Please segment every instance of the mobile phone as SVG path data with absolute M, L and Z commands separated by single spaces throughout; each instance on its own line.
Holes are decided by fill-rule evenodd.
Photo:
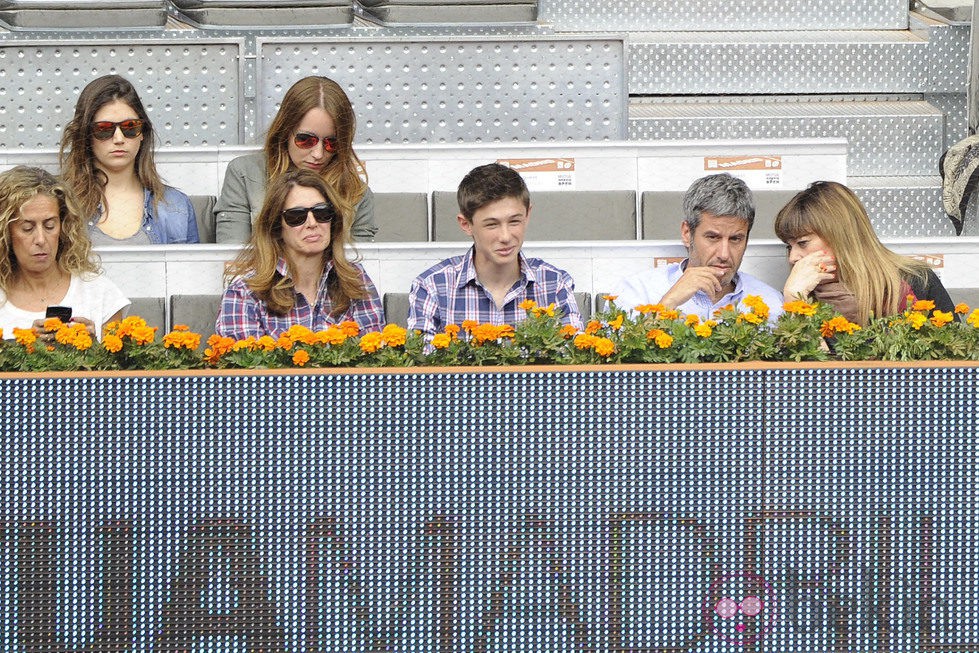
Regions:
M 46 318 L 58 318 L 64 323 L 68 323 L 72 316 L 72 308 L 68 306 L 48 306 L 45 315 Z

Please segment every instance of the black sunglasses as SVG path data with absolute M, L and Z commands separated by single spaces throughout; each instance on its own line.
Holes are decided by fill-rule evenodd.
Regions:
M 321 223 L 328 223 L 332 221 L 336 214 L 333 206 L 327 203 L 322 203 L 311 207 L 296 207 L 283 210 L 281 215 L 286 224 L 291 227 L 299 227 L 306 223 L 308 214 L 311 212 L 316 222 Z
M 334 153 L 337 149 L 338 140 L 334 137 L 320 137 L 315 134 L 307 132 L 297 132 L 293 140 L 298 148 L 303 149 L 312 149 L 322 140 L 324 152 Z
M 144 121 L 140 119 L 130 119 L 121 122 L 103 121 L 97 121 L 92 124 L 92 136 L 98 140 L 107 140 L 113 137 L 117 128 L 121 129 L 123 135 L 127 138 L 134 138 L 140 135 L 143 131 Z

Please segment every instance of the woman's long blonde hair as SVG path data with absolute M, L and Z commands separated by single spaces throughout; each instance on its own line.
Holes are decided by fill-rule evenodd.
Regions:
M 135 160 L 135 173 L 142 186 L 153 193 L 154 210 L 164 191 L 164 184 L 156 168 L 154 160 L 155 138 L 151 121 L 133 85 L 120 75 L 106 75 L 93 80 L 82 91 L 76 103 L 72 120 L 65 126 L 61 141 L 59 155 L 61 175 L 76 197 L 82 218 L 87 221 L 96 215 L 100 204 L 105 204 L 105 187 L 108 181 L 105 173 L 98 169 L 92 147 L 92 127 L 95 115 L 103 106 L 117 100 L 129 105 L 143 123 L 142 138 Z
M 292 167 L 288 149 L 300 122 L 311 109 L 322 108 L 332 117 L 336 129 L 337 149 L 330 160 L 319 173 L 327 183 L 344 202 L 354 206 L 361 200 L 367 188 L 365 167 L 354 151 L 353 144 L 356 127 L 356 118 L 348 96 L 338 84 L 327 77 L 311 76 L 297 81 L 284 95 L 278 111 L 267 132 L 264 148 L 268 178 L 270 182 Z
M 230 265 L 226 274 L 226 283 L 239 276 L 245 277 L 247 285 L 267 305 L 270 312 L 279 315 L 287 314 L 295 305 L 295 292 L 293 280 L 280 274 L 277 269 L 278 261 L 284 257 L 289 265 L 282 235 L 283 224 L 282 213 L 286 206 L 286 200 L 291 188 L 298 186 L 317 190 L 334 208 L 341 219 L 330 221 L 331 242 L 323 254 L 324 265 L 332 259 L 333 266 L 327 283 L 334 315 L 340 315 L 347 310 L 353 299 L 365 299 L 368 295 L 359 270 L 347 258 L 345 248 L 350 242 L 350 225 L 353 213 L 353 205 L 346 202 L 315 172 L 307 170 L 292 170 L 276 178 L 268 188 L 264 203 L 252 231 L 251 239 L 234 262 Z
M 895 253 L 885 247 L 877 237 L 864 207 L 852 190 L 840 183 L 819 180 L 797 194 L 779 211 L 775 221 L 775 233 L 784 242 L 811 234 L 819 236 L 833 251 L 836 261 L 838 280 L 856 297 L 859 322 L 865 325 L 871 316 L 891 315 L 905 310 L 907 281 L 914 277 L 925 279 L 927 275 L 927 264 Z
M 58 205 L 61 224 L 56 263 L 62 271 L 69 274 L 96 273 L 100 270 L 100 261 L 94 253 L 75 199 L 68 187 L 50 173 L 40 168 L 23 166 L 18 166 L 0 174 L 0 249 L 7 254 L 0 259 L 0 289 L 7 294 L 19 268 L 14 254 L 11 233 L 12 226 L 20 217 L 20 210 L 29 201 L 40 195 L 54 199 Z

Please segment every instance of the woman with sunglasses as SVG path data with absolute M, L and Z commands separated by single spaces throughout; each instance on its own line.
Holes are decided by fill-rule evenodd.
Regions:
M 356 208 L 350 232 L 354 240 L 371 241 L 376 233 L 373 194 L 361 176 L 366 176 L 363 164 L 353 150 L 356 121 L 348 96 L 337 83 L 325 77 L 312 76 L 299 80 L 284 95 L 278 111 L 269 128 L 262 151 L 236 158 L 229 163 L 220 197 L 215 207 L 216 221 L 216 240 L 220 243 L 241 243 L 247 241 L 263 201 L 267 185 L 276 177 L 289 170 L 304 169 L 318 173 L 334 188 L 343 202 Z
M 62 177 L 77 197 L 82 214 L 89 222 L 88 231 L 94 245 L 195 243 L 199 241 L 195 212 L 187 195 L 164 184 L 155 167 L 152 124 L 132 84 L 120 75 L 107 75 L 94 80 L 83 89 L 76 104 L 73 118 L 65 127 L 61 142 L 60 159 Z
M 777 214 L 774 226 L 777 236 L 786 244 L 791 272 L 785 283 L 783 294 L 786 301 L 811 298 L 830 305 L 849 320 L 864 326 L 872 316 L 880 317 L 901 313 L 907 306 L 908 297 L 933 301 L 937 310 L 953 312 L 954 305 L 942 283 L 925 263 L 895 253 L 885 247 L 877 237 L 864 207 L 853 191 L 844 184 L 819 180 L 794 196 Z
M 318 173 L 310 170 L 292 170 L 272 180 L 249 242 L 229 268 L 226 278 L 230 283 L 223 296 L 214 332 L 238 340 L 266 335 L 277 337 L 294 325 L 303 325 L 315 332 L 342 321 L 355 321 L 362 332 L 379 331 L 384 325 L 383 309 L 379 296 L 362 266 L 347 259 L 345 248 L 349 240 L 349 226 L 353 208 Z

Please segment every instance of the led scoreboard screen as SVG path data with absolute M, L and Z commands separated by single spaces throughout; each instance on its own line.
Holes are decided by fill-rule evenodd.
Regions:
M 0 377 L 3 470 L 0 512 L 0 636 L 3 651 L 401 651 L 422 653 L 512 651 L 979 651 L 979 546 L 977 542 L 977 367 L 753 368 L 316 374 L 28 377 Z

